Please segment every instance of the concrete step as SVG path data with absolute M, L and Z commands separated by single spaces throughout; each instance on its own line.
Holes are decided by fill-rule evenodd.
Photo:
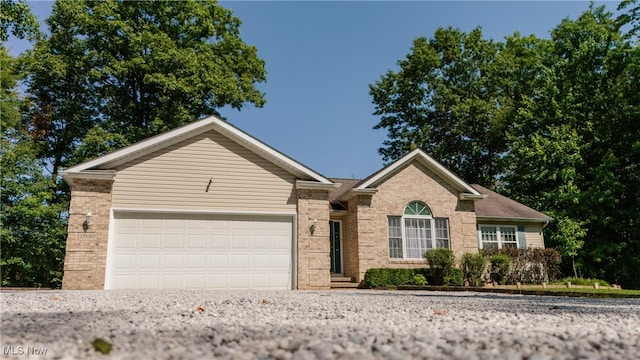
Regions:
M 332 282 L 331 284 L 331 288 L 334 289 L 338 289 L 338 288 L 342 289 L 349 288 L 357 288 L 359 284 L 354 282 Z
M 331 279 L 332 282 L 350 282 L 353 280 L 349 277 L 344 277 L 336 276 L 332 276 Z

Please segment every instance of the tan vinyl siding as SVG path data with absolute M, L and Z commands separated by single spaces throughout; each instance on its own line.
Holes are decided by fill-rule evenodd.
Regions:
M 296 211 L 296 202 L 294 190 L 295 176 L 217 132 L 209 131 L 119 166 L 113 188 L 113 206 L 117 208 L 186 209 L 205 210 L 260 211 Z
M 541 224 L 527 224 L 525 227 L 525 233 L 527 245 L 528 248 L 544 248 L 543 234 Z

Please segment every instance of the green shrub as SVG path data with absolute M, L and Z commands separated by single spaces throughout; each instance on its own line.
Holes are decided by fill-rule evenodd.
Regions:
M 482 250 L 481 253 L 490 258 L 496 254 L 506 254 L 510 259 L 510 263 L 508 275 L 503 281 L 506 283 L 513 283 L 517 282 L 539 284 L 545 281 L 550 282 L 554 281 L 560 273 L 559 267 L 561 260 L 559 253 L 554 249 L 529 248 L 527 249 L 505 248 L 501 249 Z
M 407 269 L 385 268 L 374 268 L 372 269 L 368 269 L 365 274 L 365 286 L 372 288 L 392 288 L 401 285 L 410 285 L 408 284 L 425 285 L 427 283 L 425 274 L 429 269 Z M 415 279 L 419 277 L 417 281 L 424 280 L 424 284 L 417 283 Z
M 420 274 L 414 274 L 412 282 L 415 285 L 422 286 L 427 285 L 427 281 L 424 275 Z
M 452 251 L 448 249 L 436 249 L 434 250 L 429 250 L 425 252 L 424 256 L 428 263 L 433 280 L 434 284 L 439 285 L 445 285 L 445 279 L 449 274 L 455 263 L 455 257 Z
M 464 279 L 468 281 L 469 285 L 474 286 L 480 286 L 482 282 L 482 278 L 484 274 L 487 262 L 487 260 L 482 254 L 478 253 L 475 254 L 471 253 L 464 253 L 461 259 L 461 269 L 464 275 Z
M 448 273 L 445 277 L 443 283 L 443 285 L 459 286 L 463 286 L 464 282 L 464 277 L 463 272 L 461 269 L 455 268 L 451 268 Z
M 491 265 L 490 272 L 490 276 L 492 281 L 502 284 L 504 283 L 509 273 L 510 262 L 510 257 L 505 254 L 496 254 L 491 257 L 490 261 Z

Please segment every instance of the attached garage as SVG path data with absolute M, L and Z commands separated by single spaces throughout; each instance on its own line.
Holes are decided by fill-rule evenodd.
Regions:
M 330 283 L 328 239 L 329 210 L 328 191 L 336 188 L 337 184 L 247 134 L 223 120 L 213 116 L 164 133 L 70 168 L 60 173 L 72 189 L 63 281 L 63 289 L 119 289 L 128 288 L 189 289 L 326 289 Z
M 235 289 L 293 289 L 293 216 L 206 215 L 198 214 L 179 214 L 120 212 L 114 214 L 113 240 L 109 245 L 107 260 L 106 289 L 129 288 Z

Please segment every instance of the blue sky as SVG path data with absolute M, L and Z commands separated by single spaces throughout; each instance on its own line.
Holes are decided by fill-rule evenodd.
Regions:
M 386 137 L 386 131 L 371 129 L 379 120 L 372 114 L 374 109 L 368 87 L 389 70 L 397 70 L 397 61 L 406 56 L 414 39 L 420 36 L 431 37 L 437 28 L 452 26 L 467 31 L 481 25 L 485 37 L 500 40 L 516 31 L 524 35 L 534 34 L 540 37 L 549 37 L 549 33 L 564 17 L 575 18 L 590 6 L 588 1 L 557 2 L 553 1 L 526 2 L 522 1 L 471 1 L 354 2 L 260 1 L 220 1 L 221 5 L 232 10 L 242 20 L 241 35 L 244 41 L 258 48 L 258 55 L 266 62 L 267 82 L 258 86 L 266 95 L 267 104 L 262 108 L 247 107 L 239 111 L 224 108 L 220 111 L 231 123 L 324 175 L 331 177 L 364 178 L 384 165 L 377 151 Z M 52 2 L 28 2 L 41 21 L 50 14 Z M 8 46 L 14 55 L 25 49 L 26 43 L 9 40 Z M 618 2 L 605 2 L 608 11 L 615 11 Z

